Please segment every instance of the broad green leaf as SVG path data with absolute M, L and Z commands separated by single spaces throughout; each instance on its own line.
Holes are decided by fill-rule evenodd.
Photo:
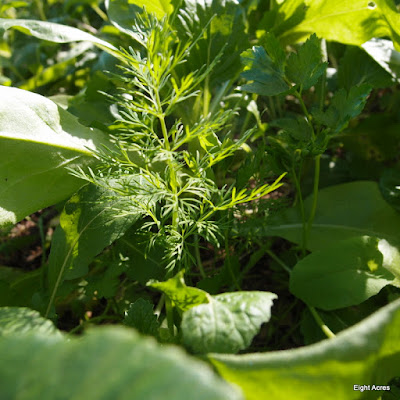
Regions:
M 207 292 L 197 288 L 186 286 L 184 279 L 184 271 L 180 271 L 180 272 L 170 279 L 164 282 L 149 282 L 148 286 L 152 287 L 166 294 L 178 309 L 183 312 L 188 310 L 193 307 L 210 301 L 210 297 Z
M 5 337 L 12 337 L 34 333 L 44 336 L 61 337 L 61 333 L 55 327 L 51 321 L 43 318 L 38 312 L 28 308 L 10 307 L 0 307 L 0 338 Z
M 382 197 L 376 182 L 358 181 L 333 186 L 320 190 L 318 197 L 318 204 L 314 221 L 307 244 L 309 249 L 313 251 L 327 247 L 338 241 L 353 237 L 366 235 L 383 238 L 394 244 L 398 244 L 400 240 L 400 233 L 398 228 L 400 224 L 400 216 Z M 290 209 L 285 213 L 261 225 L 259 221 L 256 225 L 242 225 L 246 232 L 249 228 L 257 235 L 279 236 L 298 244 L 302 243 L 302 221 L 300 213 L 297 209 Z M 310 212 L 313 197 L 308 197 L 305 201 L 306 214 Z
M 0 18 L 0 36 L 5 31 L 11 28 L 17 29 L 26 34 L 31 35 L 40 39 L 60 43 L 67 43 L 79 41 L 87 41 L 91 42 L 97 46 L 113 55 L 118 57 L 119 52 L 118 49 L 111 44 L 88 33 L 75 28 L 51 22 L 22 19 L 4 19 Z
M 292 53 L 287 61 L 286 74 L 289 79 L 301 88 L 307 90 L 316 84 L 318 80 L 325 72 L 328 64 L 322 62 L 320 41 L 314 33 L 299 49 L 297 53 Z
M 395 50 L 394 46 L 392 41 L 384 39 L 378 39 L 374 38 L 363 44 L 362 47 L 377 63 L 395 79 L 398 81 L 400 76 L 400 52 Z
M 128 326 L 134 328 L 143 334 L 148 335 L 154 336 L 158 336 L 158 331 L 160 324 L 154 312 L 153 308 L 153 304 L 142 298 L 140 298 L 131 304 L 125 316 L 124 323 Z
M 121 31 L 128 35 L 133 36 L 132 28 L 135 22 L 135 14 L 142 11 L 140 7 L 140 2 L 121 0 L 106 0 L 105 5 L 106 5 L 107 13 L 111 23 Z
M 285 54 L 276 38 L 272 35 L 268 35 L 266 49 L 260 46 L 255 46 L 241 54 L 241 60 L 245 67 L 241 76 L 251 82 L 240 87 L 241 90 L 261 95 L 270 96 L 284 93 L 290 89 L 288 83 L 284 80 L 285 58 Z
M 371 90 L 371 86 L 367 84 L 361 84 L 363 85 L 351 87 L 351 88 L 348 92 L 344 89 L 338 90 L 334 95 L 328 108 L 324 112 L 316 110 L 312 113 L 315 120 L 331 129 L 334 133 L 338 133 L 346 127 L 351 119 L 359 115 L 362 111 L 365 105 L 368 96 Z
M 324 38 L 328 40 L 340 42 L 345 44 L 360 45 L 375 37 L 389 37 L 398 45 L 400 45 L 399 36 L 400 31 L 399 26 L 400 17 L 393 0 L 377 0 L 373 1 L 363 0 L 354 0 L 350 2 L 346 0 L 329 1 L 321 0 L 305 0 L 303 7 L 306 6 L 305 14 L 296 26 L 289 28 L 286 32 L 282 32 L 281 39 L 286 43 L 291 43 L 302 40 L 311 34 L 316 33 L 318 37 Z M 291 4 L 292 0 L 286 1 Z M 299 2 L 294 0 L 296 4 Z
M 61 201 L 68 197 L 83 185 L 83 181 L 70 175 L 65 167 L 73 167 L 83 166 L 96 162 L 92 151 L 102 143 L 107 143 L 105 135 L 99 131 L 85 127 L 78 123 L 77 119 L 51 101 L 39 95 L 18 89 L 0 86 L 0 221 L 0 225 L 13 224 L 33 212 Z
M 50 305 L 53 301 L 57 290 L 64 279 L 73 279 L 87 274 L 89 264 L 97 254 L 124 234 L 127 229 L 140 218 L 140 212 L 134 205 L 134 201 L 128 196 L 121 196 L 109 189 L 89 184 L 80 189 L 66 204 L 60 218 L 60 225 L 54 234 L 49 260 L 48 284 L 51 295 Z
M 340 60 L 338 72 L 338 84 L 348 92 L 352 87 L 361 85 L 362 84 L 368 84 L 375 88 L 382 88 L 390 86 L 393 84 L 393 79 L 385 69 L 366 52 L 359 48 L 354 46 L 348 46 L 342 59 Z
M 208 304 L 202 304 L 192 308 L 185 312 L 183 316 L 181 328 L 183 333 L 183 342 L 189 349 L 196 353 L 205 353 L 209 352 L 224 353 L 235 353 L 246 348 L 250 345 L 253 338 L 258 332 L 262 324 L 270 320 L 271 314 L 272 301 L 278 297 L 274 293 L 262 292 L 252 291 L 254 292 L 245 292 L 225 293 L 214 296 Z
M 247 400 L 271 399 L 278 400 L 294 399 L 299 400 L 322 399 L 329 398 L 339 400 L 376 399 L 380 393 L 375 391 L 362 392 L 353 390 L 353 385 L 384 385 L 400 373 L 400 299 L 383 308 L 358 324 L 338 334 L 335 338 L 298 349 L 238 356 L 213 354 L 208 357 L 225 380 L 241 386 Z
M 332 244 L 332 246 L 312 253 L 297 263 L 294 268 L 290 277 L 290 291 L 306 303 L 325 310 L 330 310 L 357 305 L 375 295 L 384 287 L 389 284 L 400 286 L 400 255 L 398 249 L 390 245 L 386 240 L 373 237 L 362 236 L 352 238 Z
M 219 378 L 205 363 L 189 357 L 181 350 L 176 347 L 160 346 L 153 340 L 142 337 L 132 330 L 120 328 L 99 328 L 78 339 L 72 338 L 68 340 L 56 341 L 52 338 L 38 335 L 33 336 L 0 338 L 0 383 L 2 398 L 6 399 L 43 400 L 65 399 L 110 400 L 129 400 L 133 399 L 148 400 L 162 399 L 187 400 L 190 392 L 190 400 L 237 400 L 242 399 L 240 392 Z

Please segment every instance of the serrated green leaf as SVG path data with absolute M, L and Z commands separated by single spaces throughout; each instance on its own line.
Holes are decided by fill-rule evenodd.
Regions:
M 54 204 L 67 198 L 83 185 L 83 181 L 70 175 L 65 167 L 85 166 L 91 163 L 96 163 L 92 150 L 103 143 L 108 143 L 105 135 L 99 131 L 85 127 L 77 122 L 76 118 L 43 96 L 18 89 L 0 86 L 0 183 L 0 225 L 13 224 L 37 210 Z
M 80 399 L 95 400 L 101 399 L 110 400 L 129 400 L 133 399 L 152 400 L 165 398 L 177 400 L 186 400 L 190 392 L 190 400 L 237 400 L 242 399 L 240 392 L 222 380 L 204 363 L 189 357 L 176 347 L 160 346 L 153 340 L 141 337 L 132 330 L 120 328 L 98 328 L 81 338 L 59 341 L 39 335 L 20 338 L 16 337 L 0 338 L 0 383 L 2 398 L 7 399 L 22 398 L 26 400 Z
M 227 381 L 239 385 L 243 390 L 247 400 L 256 400 L 267 398 L 278 400 L 294 399 L 301 400 L 331 398 L 337 400 L 376 399 L 380 392 L 372 391 L 361 392 L 353 390 L 353 385 L 385 385 L 394 377 L 400 375 L 400 299 L 378 311 L 360 323 L 340 333 L 334 338 L 299 349 L 239 356 L 229 355 L 209 355 L 210 359 L 219 372 Z
M 388 284 L 399 285 L 400 281 L 400 255 L 396 247 L 392 246 L 385 240 L 367 236 L 361 236 L 338 242 L 323 250 L 314 252 L 297 263 L 292 271 L 290 278 L 290 291 L 306 303 L 324 310 L 330 310 L 357 305 L 375 295 Z
M 205 353 L 209 352 L 226 353 L 235 353 L 246 348 L 250 345 L 253 338 L 258 332 L 262 323 L 269 321 L 271 314 L 272 301 L 278 297 L 275 294 L 267 292 L 254 292 L 246 292 L 224 293 L 220 295 L 212 296 L 211 301 L 207 304 L 202 304 L 192 308 L 185 312 L 183 316 L 181 328 L 183 333 L 183 342 L 189 349 L 196 353 Z
M 314 33 L 299 49 L 296 53 L 291 54 L 287 61 L 286 74 L 288 78 L 302 89 L 307 90 L 316 84 L 318 80 L 325 72 L 328 64 L 321 61 L 321 50 L 320 41 Z
M 28 308 L 12 307 L 0 307 L 0 338 L 7 337 L 12 337 L 30 334 L 39 334 L 45 337 L 50 335 L 54 338 L 62 338 L 61 333 L 55 327 L 51 321 L 44 318 L 36 311 Z
M 320 190 L 318 196 L 318 204 L 312 228 L 307 242 L 308 248 L 313 251 L 325 248 L 338 241 L 364 235 L 383 238 L 396 245 L 400 242 L 400 233 L 398 227 L 400 223 L 400 216 L 382 197 L 377 183 L 368 181 L 358 181 L 333 186 Z M 241 228 L 245 231 L 251 230 L 256 235 L 279 236 L 298 244 L 302 243 L 302 223 L 301 214 L 298 209 L 291 209 L 269 221 L 259 221 L 255 224 L 244 224 Z M 304 201 L 306 213 L 310 211 L 312 203 L 312 195 Z
M 345 128 L 351 119 L 359 115 L 362 111 L 365 105 L 368 96 L 371 90 L 371 86 L 367 84 L 364 84 L 352 87 L 348 92 L 344 89 L 338 90 L 334 95 L 328 108 L 323 112 L 316 109 L 312 114 L 316 121 L 330 128 L 334 133 L 338 133 Z
M 154 336 L 158 336 L 158 331 L 160 324 L 154 312 L 153 308 L 153 304 L 147 300 L 140 298 L 130 305 L 129 308 L 125 315 L 124 323 L 128 326 L 134 328 L 143 334 L 148 335 Z
M 209 302 L 210 298 L 207 292 L 197 288 L 186 286 L 184 279 L 184 271 L 180 271 L 180 272 L 170 279 L 164 282 L 149 282 L 148 286 L 152 287 L 166 294 L 177 308 L 181 311 L 184 312 L 197 305 Z
M 284 78 L 285 61 L 286 57 L 285 53 L 277 39 L 271 34 L 267 35 L 266 48 L 259 46 L 255 46 L 241 54 L 241 61 L 245 68 L 241 76 L 251 82 L 240 87 L 241 90 L 262 95 L 270 96 L 280 94 L 289 90 L 290 88 Z

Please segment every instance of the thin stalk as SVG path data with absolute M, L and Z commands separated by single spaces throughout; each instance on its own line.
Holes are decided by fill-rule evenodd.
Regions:
M 107 15 L 99 8 L 97 4 L 92 4 L 91 7 L 99 16 L 103 21 L 107 21 L 108 19 Z
M 304 203 L 302 194 L 301 189 L 300 183 L 295 170 L 294 171 L 294 167 L 292 170 L 292 174 L 296 189 L 300 205 L 300 209 L 302 220 L 302 252 L 304 256 L 307 245 L 307 220 L 306 222 Z
M 324 322 L 314 307 L 310 306 L 308 306 L 308 307 L 316 322 L 323 332 L 327 337 L 327 338 L 331 339 L 333 338 L 337 336 L 329 329 L 329 328 Z
M 170 299 L 169 299 L 167 295 L 165 298 L 165 304 L 167 319 L 167 323 L 169 331 L 172 337 L 174 337 L 175 333 L 174 331 L 173 312 L 172 304 Z
M 207 277 L 206 276 L 202 262 L 200 254 L 199 243 L 199 239 L 197 234 L 194 234 L 194 247 L 195 255 L 197 266 L 203 279 Z
M 285 263 L 277 256 L 270 250 L 266 250 L 266 254 L 267 254 L 275 261 L 290 275 L 292 271 L 291 270 L 289 266 Z
M 307 226 L 307 239 L 309 234 L 312 227 L 317 207 L 318 197 L 319 182 L 320 176 L 320 161 L 321 155 L 317 155 L 315 159 L 314 183 L 313 186 L 313 198 L 311 210 Z
M 42 21 L 46 21 L 47 19 L 44 11 L 43 2 L 40 0 L 35 0 L 36 6 L 39 16 L 39 17 Z

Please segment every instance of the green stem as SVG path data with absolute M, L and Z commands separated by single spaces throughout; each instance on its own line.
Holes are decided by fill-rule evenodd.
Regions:
M 171 301 L 167 295 L 165 298 L 165 304 L 167 319 L 168 328 L 170 333 L 173 338 L 174 336 L 174 329 L 173 314 L 173 310 Z
M 200 254 L 199 243 L 199 239 L 197 234 L 194 234 L 194 245 L 195 255 L 197 266 L 203 279 L 207 277 L 206 276 L 202 262 Z
M 99 8 L 97 4 L 92 4 L 92 8 L 99 16 L 103 21 L 107 21 L 108 19 L 107 15 Z
M 40 0 L 35 0 L 37 10 L 39 14 L 39 18 L 43 21 L 46 21 L 47 19 L 44 11 L 43 2 Z
M 291 270 L 289 266 L 285 263 L 277 256 L 270 250 L 269 249 L 266 251 L 266 255 L 267 254 L 275 261 L 290 275 L 292 271 Z
M 333 338 L 336 336 L 323 321 L 322 319 L 314 307 L 310 306 L 308 306 L 308 307 L 316 322 L 326 336 L 331 339 L 332 338 Z
M 307 241 L 313 223 L 316 212 L 318 199 L 319 180 L 320 178 L 320 161 L 321 155 L 317 155 L 315 159 L 314 183 L 313 188 L 313 198 L 312 205 L 307 227 Z
M 304 203 L 302 194 L 301 189 L 300 183 L 295 170 L 294 171 L 294 167 L 292 170 L 292 174 L 296 189 L 300 205 L 300 209 L 302 220 L 302 252 L 304 256 L 307 246 L 307 220 L 306 222 Z

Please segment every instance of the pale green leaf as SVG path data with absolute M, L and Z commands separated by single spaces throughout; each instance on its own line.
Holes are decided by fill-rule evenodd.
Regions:
M 51 101 L 39 95 L 18 89 L 0 86 L 0 225 L 13 224 L 33 212 L 61 201 L 68 197 L 82 185 L 83 181 L 71 176 L 65 167 L 72 167 L 83 166 L 96 162 L 92 152 L 102 143 L 108 142 L 105 135 L 99 131 L 85 127 L 78 123 L 77 119 Z
M 363 235 L 379 237 L 386 239 L 391 243 L 396 244 L 400 243 L 400 233 L 398 228 L 400 224 L 400 216 L 382 197 L 377 183 L 368 181 L 357 181 L 324 188 L 319 191 L 318 204 L 314 221 L 307 244 L 309 250 L 318 250 L 331 245 L 337 241 Z M 245 225 L 241 228 L 245 231 L 251 230 L 257 235 L 279 236 L 298 244 L 302 243 L 302 221 L 300 212 L 296 209 L 291 209 L 269 221 L 265 221 L 264 226 L 251 224 Z M 310 211 L 312 203 L 312 197 L 308 197 L 305 201 L 306 214 Z
M 0 307 L 0 337 L 12 337 L 36 333 L 45 336 L 51 336 L 61 338 L 61 334 L 55 327 L 51 321 L 43 318 L 38 312 L 28 308 L 10 307 Z
M 25 33 L 41 39 L 58 43 L 68 43 L 78 41 L 87 41 L 91 42 L 102 49 L 118 57 L 119 52 L 118 49 L 111 44 L 79 29 L 47 21 L 42 21 L 22 19 L 4 19 L 0 18 L 0 35 L 5 31 L 11 28 L 15 28 Z
M 202 304 L 192 308 L 184 313 L 182 322 L 183 342 L 189 349 L 196 353 L 218 352 L 219 353 L 235 353 L 246 348 L 250 345 L 253 338 L 259 331 L 261 324 L 269 321 L 271 314 L 272 301 L 278 297 L 274 293 L 262 292 L 252 291 L 254 292 L 245 292 L 225 293 L 214 296 L 208 304 Z
M 296 264 L 290 276 L 290 291 L 306 303 L 325 310 L 330 310 L 357 305 L 375 295 L 384 287 L 389 284 L 399 284 L 400 282 L 396 277 L 400 278 L 400 254 L 396 247 L 390 245 L 386 240 L 365 236 L 352 238 L 332 244 L 332 246 L 319 251 L 314 252 L 303 259 Z
M 165 16 L 170 14 L 173 10 L 171 3 L 171 0 L 131 0 L 127 1 L 117 0 L 106 0 L 106 6 L 109 17 L 115 26 L 121 28 L 128 33 L 133 24 L 135 12 L 140 12 L 144 7 L 148 14 L 155 14 L 158 19 L 161 19 Z
M 103 329 L 99 328 L 78 339 L 72 338 L 68 340 L 57 341 L 52 338 L 37 335 L 19 338 L 15 337 L 0 338 L 0 379 L 1 395 L 3 399 L 46 400 L 62 399 L 111 400 L 156 400 L 160 399 L 187 400 L 190 392 L 190 400 L 237 400 L 242 399 L 240 392 L 219 378 L 205 363 L 189 357 L 181 350 L 176 347 L 160 346 L 153 340 L 141 337 L 132 330 L 117 328 Z
M 384 385 L 400 373 L 400 299 L 378 311 L 360 323 L 338 334 L 335 338 L 298 349 L 248 355 L 210 355 L 209 357 L 218 371 L 227 381 L 239 385 L 243 390 L 247 400 L 271 399 L 278 400 L 294 399 L 299 400 L 322 399 L 348 400 L 365 399 L 375 399 L 381 394 L 375 390 L 362 392 L 353 390 L 353 385 Z
M 200 289 L 192 287 L 186 286 L 184 279 L 184 271 L 180 271 L 179 273 L 172 278 L 164 282 L 149 282 L 148 286 L 152 287 L 166 294 L 177 308 L 181 311 L 184 312 L 197 305 L 209 302 L 209 297 L 208 293 Z
M 295 21 L 299 23 L 281 34 L 280 38 L 287 43 L 291 43 L 303 40 L 312 33 L 316 33 L 318 37 L 347 44 L 357 45 L 361 45 L 374 37 L 389 37 L 398 45 L 400 45 L 399 36 L 400 29 L 399 28 L 400 16 L 393 1 L 391 0 L 377 0 L 373 1 L 363 0 L 354 0 L 350 2 L 346 0 L 329 1 L 321 0 L 307 0 L 303 2 L 307 7 L 301 21 Z M 293 2 L 290 0 L 287 3 Z

